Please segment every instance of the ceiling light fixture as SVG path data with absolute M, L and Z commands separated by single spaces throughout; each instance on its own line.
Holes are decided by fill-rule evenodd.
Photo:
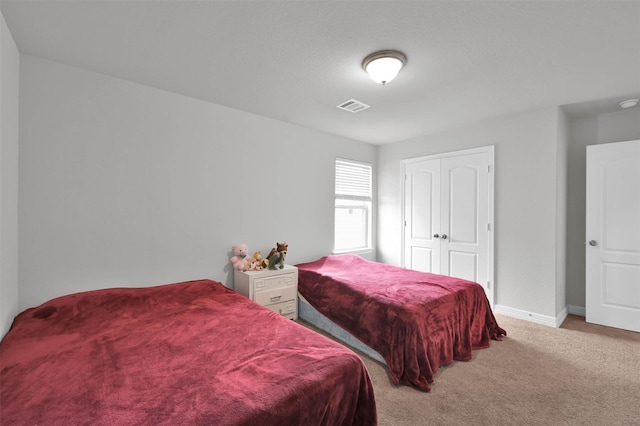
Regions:
M 363 61 L 362 66 L 374 81 L 384 85 L 395 78 L 407 61 L 406 56 L 401 52 L 393 50 L 385 50 L 373 53 L 367 56 Z
M 624 109 L 634 107 L 638 104 L 639 100 L 640 99 L 628 99 L 630 100 L 626 100 L 619 103 L 619 106 Z

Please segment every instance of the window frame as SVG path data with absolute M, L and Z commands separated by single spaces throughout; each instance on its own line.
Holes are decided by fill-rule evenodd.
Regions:
M 334 164 L 334 247 L 333 253 L 365 252 L 373 250 L 373 193 L 373 164 L 366 162 L 336 157 Z M 358 238 L 366 244 L 360 245 L 337 247 L 338 211 L 349 208 L 349 202 L 353 209 L 359 209 L 364 210 L 363 229 Z

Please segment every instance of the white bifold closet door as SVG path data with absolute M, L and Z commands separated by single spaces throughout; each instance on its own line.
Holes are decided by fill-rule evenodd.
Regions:
M 493 148 L 487 151 L 454 153 L 443 156 L 406 160 L 404 164 L 404 234 L 403 261 L 406 268 L 462 278 L 480 283 L 484 287 L 490 302 L 493 303 L 492 283 L 493 279 L 493 245 L 491 224 L 493 204 L 492 178 Z

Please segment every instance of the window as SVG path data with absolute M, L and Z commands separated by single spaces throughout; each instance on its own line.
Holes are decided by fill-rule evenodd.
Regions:
M 372 165 L 341 159 L 336 159 L 335 166 L 335 221 L 334 252 L 340 252 L 353 251 L 371 248 L 372 194 Z

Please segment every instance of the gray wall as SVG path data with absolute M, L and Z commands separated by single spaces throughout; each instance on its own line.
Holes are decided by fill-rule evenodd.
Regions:
M 381 147 L 379 153 L 379 219 L 378 259 L 384 262 L 400 264 L 402 234 L 401 217 L 401 159 L 409 158 L 488 145 L 496 145 L 496 223 L 496 227 L 496 309 L 551 324 L 561 318 L 565 308 L 571 313 L 584 314 L 585 298 L 584 254 L 585 228 L 585 162 L 587 145 L 627 140 L 640 139 L 640 108 L 577 118 L 569 118 L 561 108 L 550 108 L 495 119 L 451 131 Z
M 111 286 L 143 286 L 209 277 L 233 286 L 227 260 L 231 244 L 244 241 L 253 250 L 267 251 L 282 239 L 290 243 L 290 263 L 308 261 L 331 252 L 333 241 L 333 160 L 338 156 L 377 164 L 378 260 L 393 264 L 400 264 L 401 234 L 401 159 L 490 145 L 496 146 L 496 259 L 496 305 L 535 317 L 554 318 L 568 305 L 574 312 L 584 308 L 584 162 L 586 145 L 640 138 L 640 109 L 569 120 L 560 108 L 550 108 L 502 117 L 435 135 L 378 147 L 318 132 L 30 56 L 20 56 L 2 20 L 2 124 L 0 185 L 2 250 L 0 258 L 0 332 L 5 333 L 17 311 L 67 293 Z M 20 154 L 18 163 L 18 130 L 20 134 Z M 18 85 L 20 105 L 18 129 Z
M 567 250 L 566 246 L 567 238 L 567 164 L 569 133 L 569 120 L 564 111 L 560 110 L 558 117 L 556 143 L 556 182 L 555 186 L 556 196 L 556 226 L 553 234 L 556 244 L 556 263 L 555 268 L 556 274 L 555 313 L 559 321 L 563 320 L 563 317 L 566 312 L 567 305 L 566 300 L 567 284 L 566 280 L 567 272 L 566 263 Z
M 20 153 L 19 304 L 20 310 L 70 292 L 117 286 L 146 286 L 209 277 L 232 287 L 232 274 L 227 261 L 232 244 L 245 242 L 251 251 L 268 251 L 278 240 L 289 242 L 288 264 L 308 261 L 330 253 L 333 247 L 334 161 L 337 156 L 376 164 L 377 147 L 330 135 L 34 57 L 22 55 L 20 75 Z
M 19 53 L 2 14 L 0 13 L 0 164 L 0 336 L 4 335 L 9 328 L 18 309 L 18 142 L 19 64 Z
M 381 261 L 399 265 L 401 260 L 402 223 L 401 212 L 401 160 L 409 158 L 491 145 L 495 146 L 495 304 L 516 310 L 532 317 L 542 316 L 545 321 L 556 317 L 556 303 L 557 259 L 563 259 L 564 253 L 559 254 L 555 233 L 560 233 L 564 239 L 564 229 L 557 216 L 557 205 L 564 197 L 555 190 L 564 166 L 558 163 L 558 137 L 565 115 L 557 108 L 549 108 L 495 119 L 443 133 L 421 137 L 410 141 L 381 146 L 379 152 L 379 189 L 378 256 Z

